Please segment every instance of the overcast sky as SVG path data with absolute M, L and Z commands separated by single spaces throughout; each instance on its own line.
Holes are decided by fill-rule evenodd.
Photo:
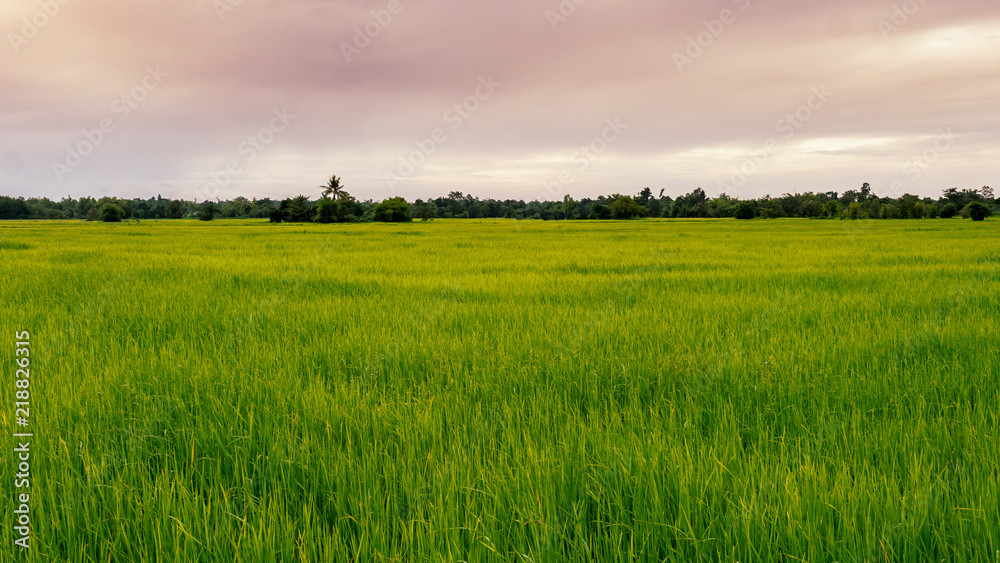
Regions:
M 666 0 L 175 0 L 167 3 L 124 0 L 4 0 L 0 7 L 0 194 L 59 198 L 69 195 L 205 198 L 318 196 L 317 186 L 336 173 L 358 199 L 437 197 L 455 190 L 487 198 L 554 199 L 637 192 L 645 186 L 675 197 L 701 186 L 708 194 L 747 197 L 800 191 L 846 191 L 869 181 L 878 195 L 938 195 L 944 188 L 1000 187 L 1000 8 L 996 0 L 819 1 L 815 0 L 720 0 L 679 2 Z

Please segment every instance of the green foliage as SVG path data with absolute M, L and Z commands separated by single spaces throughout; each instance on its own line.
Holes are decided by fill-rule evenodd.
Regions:
M 620 196 L 611 203 L 609 207 L 612 219 L 627 220 L 635 219 L 646 216 L 648 210 L 634 201 L 630 196 Z
M 823 216 L 827 218 L 832 218 L 839 217 L 841 213 L 842 208 L 839 202 L 834 200 L 830 200 L 823 204 L 822 211 Z
M 786 216 L 780 201 L 766 197 L 756 203 L 759 216 L 765 219 L 772 219 Z
M 983 221 L 992 214 L 989 207 L 983 203 L 978 201 L 972 201 L 966 207 L 963 216 L 966 216 L 974 221 Z
M 417 207 L 415 216 L 422 221 L 426 221 L 434 219 L 436 215 L 436 211 L 434 206 L 429 204 L 424 204 Z
M 31 218 L 31 209 L 23 198 L 14 198 L 6 196 L 0 196 L 0 220 L 21 219 L 26 219 Z
M 612 213 L 610 208 L 606 205 L 599 203 L 592 205 L 592 210 L 589 215 L 589 219 L 607 220 L 612 218 Z
M 114 203 L 105 203 L 100 208 L 97 214 L 99 220 L 103 222 L 121 222 L 125 217 L 125 212 L 120 206 Z
M 743 220 L 750 220 L 756 218 L 756 211 L 754 205 L 746 201 L 740 201 L 735 206 L 733 215 L 736 219 Z
M 314 221 L 318 223 L 327 224 L 337 222 L 340 215 L 340 206 L 336 200 L 325 197 L 319 201 L 315 207 L 315 216 Z
M 634 200 L 638 205 L 644 208 L 648 209 L 650 204 L 654 199 L 652 195 L 652 190 L 648 187 L 642 189 Z
M 314 216 L 312 205 L 306 196 L 300 196 L 283 200 L 279 206 L 279 210 L 283 221 L 297 223 L 310 222 Z
M 793 212 L 793 216 L 800 216 L 808 218 L 812 218 L 819 217 L 822 212 L 822 204 L 817 196 L 803 196 L 799 201 L 793 200 L 793 203 L 797 203 L 798 205 L 797 213 Z
M 348 195 L 341 198 L 338 202 L 340 206 L 340 211 L 339 222 L 355 222 L 364 220 L 367 212 L 365 207 L 354 198 Z
M 407 222 L 412 221 L 412 214 L 410 205 L 403 197 L 394 197 L 386 200 L 377 205 L 373 211 L 373 220 L 377 222 Z
M 965 211 L 970 202 L 979 201 L 995 210 L 997 205 L 992 189 L 986 186 L 978 190 L 946 189 L 938 200 L 906 194 L 897 199 L 877 196 L 867 183 L 859 190 L 847 190 L 842 195 L 836 192 L 784 194 L 773 198 L 768 196 L 745 201 L 753 206 L 755 215 L 766 218 L 791 217 L 831 217 L 869 219 L 912 219 L 941 216 L 951 217 Z M 609 219 L 613 217 L 611 205 L 623 196 L 616 194 L 576 200 L 568 194 L 560 201 L 482 200 L 468 194 L 453 192 L 446 197 L 414 201 L 413 208 L 416 217 L 430 220 L 429 214 L 442 218 L 498 218 L 555 220 L 570 219 Z M 123 209 L 123 219 L 160 219 L 201 218 L 201 209 L 193 202 L 166 199 L 161 197 L 127 200 L 109 197 L 53 200 L 46 198 L 17 198 L 0 195 L 0 219 L 97 219 L 100 207 L 111 202 Z M 215 218 L 270 218 L 272 222 L 309 222 L 330 220 L 330 209 L 320 215 L 316 208 L 324 198 L 338 203 L 335 223 L 371 220 L 376 202 L 360 202 L 343 190 L 340 178 L 334 176 L 322 187 L 326 195 L 317 202 L 302 196 L 277 203 L 266 198 L 249 200 L 241 197 L 216 203 Z M 635 204 L 645 208 L 644 216 L 670 218 L 718 218 L 734 216 L 738 200 L 722 193 L 711 200 L 701 187 L 673 199 L 660 190 L 656 196 L 652 189 L 644 188 L 632 199 Z M 851 203 L 858 203 L 853 212 Z
M 579 204 L 568 194 L 563 197 L 563 202 L 560 211 L 562 218 L 571 220 L 577 218 Z
M 736 212 L 736 208 L 739 204 L 739 200 L 728 196 L 724 193 L 709 202 L 708 207 L 708 213 L 709 217 L 717 218 L 726 217 L 735 217 Z M 755 208 L 753 213 L 756 214 Z M 651 210 L 651 216 L 653 215 Z
M 351 196 L 345 191 L 340 178 L 335 175 L 330 177 L 327 183 L 321 186 L 322 192 L 322 199 L 330 198 L 337 201 Z
M 215 217 L 218 211 L 218 209 L 215 203 L 207 200 L 206 202 L 202 203 L 197 215 L 199 220 L 204 221 L 212 221 Z
M 959 212 L 958 207 L 954 203 L 950 202 L 944 205 L 941 209 L 940 215 L 942 218 L 949 219 L 955 217 Z
M 946 201 L 951 203 L 955 206 L 956 214 L 961 210 L 967 207 L 970 202 L 983 200 L 983 192 L 990 193 L 992 190 L 985 186 L 983 190 L 978 190 L 951 188 L 944 190 L 942 194 L 942 201 Z

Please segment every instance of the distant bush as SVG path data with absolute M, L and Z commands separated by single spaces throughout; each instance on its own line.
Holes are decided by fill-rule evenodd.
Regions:
M 991 215 L 991 211 L 989 207 L 981 202 L 975 201 L 968 204 L 965 209 L 963 216 L 967 216 L 974 221 L 984 221 L 987 217 Z
M 756 218 L 756 211 L 751 203 L 745 201 L 741 201 L 735 205 L 733 216 L 739 220 L 750 220 Z
M 407 222 L 412 221 L 412 214 L 410 205 L 403 197 L 394 197 L 386 200 L 377 205 L 373 211 L 373 220 L 377 222 Z
M 210 201 L 205 201 L 201 206 L 197 214 L 197 218 L 202 221 L 212 221 L 217 213 L 217 208 L 215 203 Z
M 608 206 L 600 203 L 595 203 L 592 207 L 591 212 L 588 217 L 589 219 L 600 220 L 604 220 L 611 219 L 612 217 L 611 211 Z
M 31 217 L 31 210 L 23 198 L 16 198 L 5 196 L 0 196 L 0 220 L 13 219 L 23 219 Z
M 423 221 L 426 221 L 434 219 L 436 215 L 435 208 L 431 205 L 422 205 L 417 208 L 415 216 Z
M 279 209 L 282 213 L 282 219 L 287 222 L 300 223 L 310 222 L 314 216 L 313 209 L 307 197 L 300 195 L 300 196 L 283 200 L 279 206 Z
M 640 205 L 629 196 L 621 196 L 613 201 L 609 206 L 612 218 L 622 220 L 628 220 L 635 219 L 646 216 L 648 212 L 647 208 Z
M 700 187 L 686 195 L 670 198 L 662 192 L 655 198 L 651 189 L 629 197 L 616 193 L 594 199 L 565 197 L 558 201 L 532 201 L 481 199 L 458 192 L 428 200 L 417 199 L 412 205 L 412 217 L 428 220 L 432 218 L 495 218 L 555 220 L 634 218 L 638 209 L 646 209 L 645 216 L 670 218 L 711 218 L 734 217 L 741 200 L 723 194 L 711 200 Z M 990 188 L 975 190 L 949 188 L 936 198 L 905 194 L 897 198 L 875 196 L 868 185 L 859 191 L 784 194 L 776 198 L 746 199 L 741 209 L 742 217 L 766 218 L 783 217 L 882 219 L 916 219 L 926 217 L 953 217 L 961 213 L 968 217 L 967 205 L 976 200 L 997 211 L 1000 205 Z M 114 204 L 121 208 L 120 220 L 137 219 L 208 219 L 202 211 L 204 203 L 155 197 L 147 199 L 121 199 L 113 197 L 52 200 L 38 197 L 26 198 L 0 195 L 0 219 L 75 219 L 100 220 L 99 211 L 106 204 Z M 373 219 L 376 201 L 358 201 L 344 190 L 337 177 L 324 184 L 322 197 L 316 201 L 303 196 L 283 200 L 237 198 L 227 201 L 213 200 L 214 218 L 269 218 L 274 222 L 367 222 Z M 386 218 L 385 211 L 380 211 L 380 221 Z
M 326 224 L 336 222 L 339 214 L 339 206 L 337 201 L 328 198 L 324 198 L 319 201 L 315 208 L 315 222 Z
M 125 215 L 124 210 L 119 205 L 112 203 L 107 203 L 102 205 L 98 212 L 98 218 L 100 221 L 112 223 L 122 221 Z

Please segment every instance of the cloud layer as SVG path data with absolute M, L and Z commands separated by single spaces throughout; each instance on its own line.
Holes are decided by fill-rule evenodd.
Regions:
M 438 196 L 456 190 L 483 196 L 528 199 L 635 192 L 647 186 L 676 195 L 700 186 L 710 193 L 751 196 L 796 191 L 844 191 L 869 181 L 878 193 L 935 195 L 945 188 L 1000 184 L 996 163 L 1000 158 L 1000 7 L 992 0 L 821 3 L 786 0 L 719 0 L 696 3 L 594 0 L 530 1 L 385 0 L 371 1 L 185 0 L 168 4 L 113 0 L 11 0 L 0 7 L 0 28 L 7 42 L 0 50 L 0 192 L 28 196 L 99 195 L 205 197 L 314 195 L 323 179 L 336 172 L 359 198 Z

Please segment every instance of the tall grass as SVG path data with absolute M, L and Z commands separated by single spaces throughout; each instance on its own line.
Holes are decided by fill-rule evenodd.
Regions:
M 398 225 L 276 225 L 254 222 L 104 224 L 10 223 L 0 225 L 0 316 L 7 343 L 0 342 L 4 430 L 0 457 L 9 461 L 13 450 L 13 332 L 32 331 L 33 547 L 26 553 L 14 547 L 12 506 L 5 502 L 0 561 L 524 561 L 995 561 L 1000 545 L 999 342 L 998 224 L 939 220 L 901 223 L 670 221 L 560 223 L 464 220 Z M 13 463 L 0 465 L 0 491 L 13 499 Z

